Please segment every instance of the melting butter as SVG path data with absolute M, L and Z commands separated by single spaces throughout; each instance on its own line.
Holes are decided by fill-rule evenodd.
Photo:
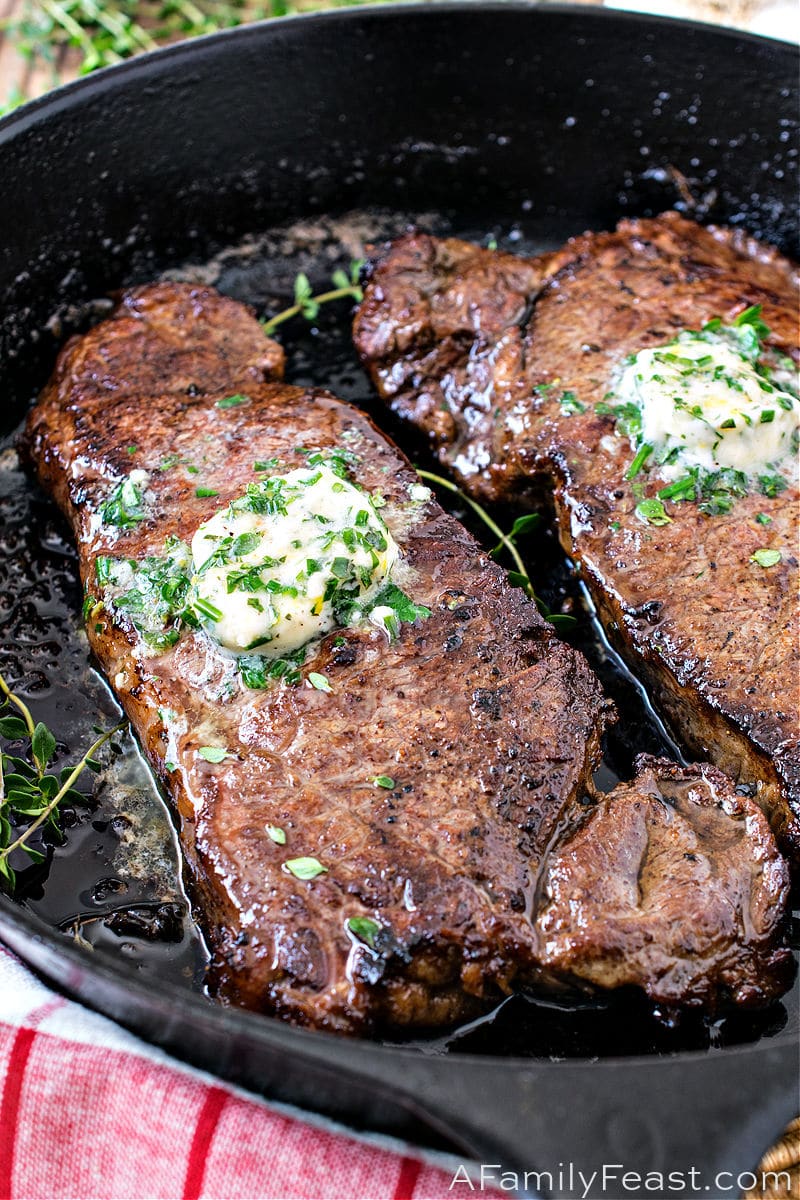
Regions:
M 358 618 L 386 580 L 399 556 L 399 548 L 369 496 L 326 462 L 272 476 L 248 487 L 247 492 L 200 525 L 192 541 L 194 607 L 209 633 L 222 645 L 234 651 L 255 650 L 276 657 L 297 650 L 311 639 Z
M 693 466 L 709 472 L 731 467 L 752 477 L 767 469 L 790 475 L 794 467 L 797 431 L 800 426 L 800 400 L 756 369 L 756 364 L 723 339 L 685 331 L 670 345 L 642 350 L 629 359 L 614 389 L 617 400 L 634 405 L 641 413 L 641 429 L 631 438 L 635 448 L 646 444 L 653 448 L 649 465 L 657 465 L 660 477 L 675 480 Z

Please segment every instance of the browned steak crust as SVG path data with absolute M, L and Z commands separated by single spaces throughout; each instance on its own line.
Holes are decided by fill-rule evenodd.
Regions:
M 84 335 L 72 337 L 60 353 L 49 387 L 56 390 L 64 407 L 79 400 L 82 405 L 96 397 L 107 398 L 109 394 L 135 397 L 170 392 L 191 394 L 229 388 L 232 392 L 263 380 L 282 379 L 285 355 L 278 342 L 266 338 L 256 319 L 245 306 L 204 286 L 166 282 L 125 290 L 108 320 Z
M 253 460 L 278 457 L 288 470 L 306 461 L 297 448 L 349 447 L 359 456 L 358 481 L 389 501 L 383 512 L 412 574 L 407 590 L 433 611 L 426 621 L 406 624 L 393 644 L 371 626 L 337 631 L 313 647 L 302 670 L 324 673 L 333 692 L 277 684 L 265 691 L 246 690 L 202 633 L 186 630 L 172 650 L 149 655 L 125 615 L 95 608 L 88 622 L 89 639 L 177 812 L 192 895 L 211 948 L 214 985 L 222 998 L 318 1027 L 344 1030 L 448 1024 L 480 1011 L 513 987 L 579 977 L 573 965 L 549 967 L 531 917 L 546 853 L 584 819 L 581 803 L 609 709 L 584 659 L 557 639 L 533 606 L 436 502 L 408 504 L 415 473 L 365 416 L 322 392 L 250 382 L 245 403 L 218 408 L 233 383 L 205 395 L 72 388 L 65 398 L 63 363 L 30 418 L 27 441 L 41 481 L 57 498 L 74 527 L 86 592 L 101 595 L 94 567 L 99 554 L 140 558 L 161 552 L 169 534 L 188 541 L 199 524 L 253 480 Z M 778 862 L 759 893 L 730 892 L 738 929 L 725 932 L 732 964 L 728 978 L 711 978 L 705 999 L 765 1000 L 785 987 L 779 920 L 785 887 Z M 128 530 L 109 529 L 96 520 L 100 504 L 131 467 L 148 471 L 147 518 Z M 328 870 L 311 881 L 297 880 L 281 866 L 287 858 L 315 856 Z M 382 927 L 373 950 L 348 933 L 348 919 L 372 917 Z M 756 834 L 740 840 L 741 870 L 754 872 L 765 850 Z M 754 902 L 771 906 L 772 924 L 764 936 L 749 914 Z M 97 352 L 120 332 L 114 320 L 90 333 Z M 204 745 L 225 746 L 229 757 L 214 765 L 197 752 Z M 761 977 L 760 992 L 736 993 L 737 962 L 744 980 Z M 631 974 L 646 991 L 655 983 L 644 958 Z M 285 847 L 269 840 L 266 825 L 286 830 Z M 600 802 L 614 827 L 614 796 Z M 212 499 L 196 496 L 197 482 L 219 494 Z M 124 347 L 116 344 L 117 369 L 124 373 Z M 374 776 L 392 778 L 391 788 L 375 787 Z
M 583 235 L 554 255 L 509 269 L 508 256 L 418 234 L 401 239 L 377 256 L 355 326 L 355 342 L 382 395 L 396 412 L 428 434 L 440 458 L 472 495 L 522 506 L 554 501 L 562 543 L 583 572 L 606 625 L 691 751 L 711 759 L 739 780 L 754 784 L 777 833 L 795 856 L 800 850 L 800 744 L 798 740 L 797 547 L 797 491 L 793 487 L 773 500 L 756 493 L 738 501 L 727 515 L 706 516 L 693 504 L 682 504 L 663 528 L 645 524 L 636 516 L 633 488 L 622 479 L 633 456 L 626 439 L 615 437 L 613 417 L 595 412 L 621 359 L 643 347 L 662 344 L 682 328 L 698 328 L 716 315 L 729 321 L 750 305 L 761 304 L 773 345 L 797 358 L 796 269 L 774 251 L 732 231 L 705 229 L 672 213 L 656 219 L 623 222 L 615 233 Z M 749 561 L 755 549 L 780 548 L 783 561 L 768 571 Z M 560 403 L 570 391 L 586 411 L 567 414 Z M 767 528 L 754 519 L 760 511 L 772 519 Z M 653 479 L 644 494 L 653 495 L 661 484 Z
M 542 962 L 555 971 L 608 989 L 649 979 L 648 994 L 664 1007 L 690 1003 L 707 1004 L 717 989 L 728 989 L 738 1003 L 748 1004 L 761 996 L 764 970 L 792 977 L 791 954 L 784 948 L 773 949 L 773 928 L 788 896 L 788 869 L 776 849 L 766 817 L 751 801 L 736 795 L 729 779 L 710 765 L 668 766 L 661 760 L 640 756 L 635 782 L 615 788 L 613 804 L 598 805 L 580 830 L 548 856 L 541 878 L 536 920 Z M 738 944 L 738 922 L 748 913 L 750 958 L 744 957 Z

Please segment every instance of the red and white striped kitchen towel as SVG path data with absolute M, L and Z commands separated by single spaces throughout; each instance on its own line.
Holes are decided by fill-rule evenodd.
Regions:
M 415 1151 L 387 1138 L 360 1138 L 320 1118 L 261 1101 L 187 1067 L 96 1014 L 50 991 L 10 954 L 0 948 L 0 1200 L 235 1200 L 445 1200 L 458 1163 L 436 1155 L 424 1162 Z

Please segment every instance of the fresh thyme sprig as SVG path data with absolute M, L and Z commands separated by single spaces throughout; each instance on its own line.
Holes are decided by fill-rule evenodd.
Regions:
M 498 540 L 497 544 L 489 553 L 493 558 L 505 550 L 514 562 L 515 569 L 507 572 L 510 583 L 522 588 L 537 605 L 543 617 L 556 627 L 567 628 L 575 624 L 575 618 L 566 614 L 552 613 L 536 593 L 520 553 L 515 543 L 518 537 L 532 530 L 540 521 L 538 514 L 527 514 L 517 518 L 508 532 L 504 531 L 482 506 L 466 494 L 450 480 L 418 467 L 414 469 L 420 477 L 458 496 L 480 519 Z
M 364 297 L 359 282 L 360 273 L 364 260 L 353 260 L 350 264 L 348 273 L 341 269 L 334 271 L 330 281 L 335 285 L 333 289 L 314 295 L 308 277 L 301 271 L 296 277 L 294 287 L 294 304 L 268 319 L 262 321 L 262 327 L 267 335 L 271 335 L 278 326 L 299 315 L 310 321 L 316 319 L 321 305 L 337 300 L 350 298 L 356 303 L 360 303 Z
M 9 859 L 16 851 L 23 850 L 32 863 L 43 862 L 44 854 L 29 844 L 31 836 L 45 823 L 58 833 L 57 811 L 63 800 L 83 802 L 86 798 L 74 789 L 74 785 L 84 770 L 100 771 L 100 765 L 94 757 L 101 747 L 125 726 L 123 722 L 98 737 L 75 766 L 63 768 L 58 776 L 47 773 L 55 754 L 56 740 L 51 731 L 41 722 L 36 722 L 24 701 L 12 691 L 4 678 L 0 674 L 0 736 L 12 741 L 26 740 L 29 744 L 27 758 L 0 753 L 0 878 L 12 891 L 17 880 Z M 21 833 L 13 838 L 11 814 L 16 818 L 32 818 Z

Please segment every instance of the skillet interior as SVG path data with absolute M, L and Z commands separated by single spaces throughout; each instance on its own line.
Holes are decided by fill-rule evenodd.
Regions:
M 426 215 L 456 231 L 518 234 L 522 245 L 552 243 L 586 227 L 605 228 L 625 213 L 649 213 L 682 202 L 674 171 L 679 171 L 700 203 L 695 215 L 744 226 L 792 254 L 796 161 L 795 54 L 788 47 L 700 27 L 586 11 L 505 4 L 373 10 L 269 24 L 167 51 L 69 88 L 8 118 L 0 132 L 0 212 L 26 214 L 14 221 L 0 260 L 0 348 L 9 428 L 50 368 L 58 335 L 85 316 L 87 303 L 122 282 L 147 279 L 176 264 L 205 261 L 223 246 L 301 215 L 377 207 Z M 671 1067 L 698 1072 L 707 1098 L 725 1078 L 711 1116 L 715 1129 L 735 1118 L 737 1160 L 750 1167 L 793 1104 L 791 1080 L 780 1077 L 794 1027 L 757 1045 L 713 1056 L 597 1064 L 423 1058 L 406 1050 L 333 1044 L 331 1040 L 211 1007 L 184 992 L 131 987 L 121 967 L 88 960 L 4 899 L 0 913 L 5 938 L 46 974 L 153 1038 L 232 1078 L 385 1127 L 402 1128 L 414 1106 L 480 1151 L 497 1147 L 529 1165 L 541 1146 L 551 1160 L 560 1139 L 557 1094 L 584 1093 L 588 1137 L 593 1113 L 599 1154 L 610 1112 L 622 1109 L 627 1138 L 636 1109 L 653 1113 L 637 1136 L 650 1155 L 667 1147 L 672 1162 L 692 1123 L 684 1105 L 667 1137 L 667 1118 L 620 1086 L 623 1072 L 668 1096 Z M 86 698 L 68 695 L 77 660 L 51 651 L 59 665 L 39 695 L 77 723 L 108 701 L 99 682 Z M 222 284 L 237 295 L 260 287 L 250 263 L 231 264 Z M 726 1112 L 733 1095 L 753 1096 L 756 1071 L 765 1071 L 760 1115 Z M 376 1108 L 366 1098 L 400 1073 L 408 1095 Z M 452 1095 L 456 1069 L 480 1085 L 467 1113 Z M 493 1077 L 518 1083 L 513 1120 L 503 1094 Z M 294 1055 L 290 1080 L 276 1076 L 274 1055 Z M 352 1071 L 349 1083 L 324 1073 L 344 1057 Z M 54 563 L 61 555 L 56 528 L 45 535 Z M 706 1099 L 701 1144 L 713 1154 Z M 538 1111 L 534 1096 L 548 1095 L 548 1114 Z M 731 1070 L 750 1082 L 732 1089 Z M 65 562 L 63 587 L 68 595 L 70 566 Z

